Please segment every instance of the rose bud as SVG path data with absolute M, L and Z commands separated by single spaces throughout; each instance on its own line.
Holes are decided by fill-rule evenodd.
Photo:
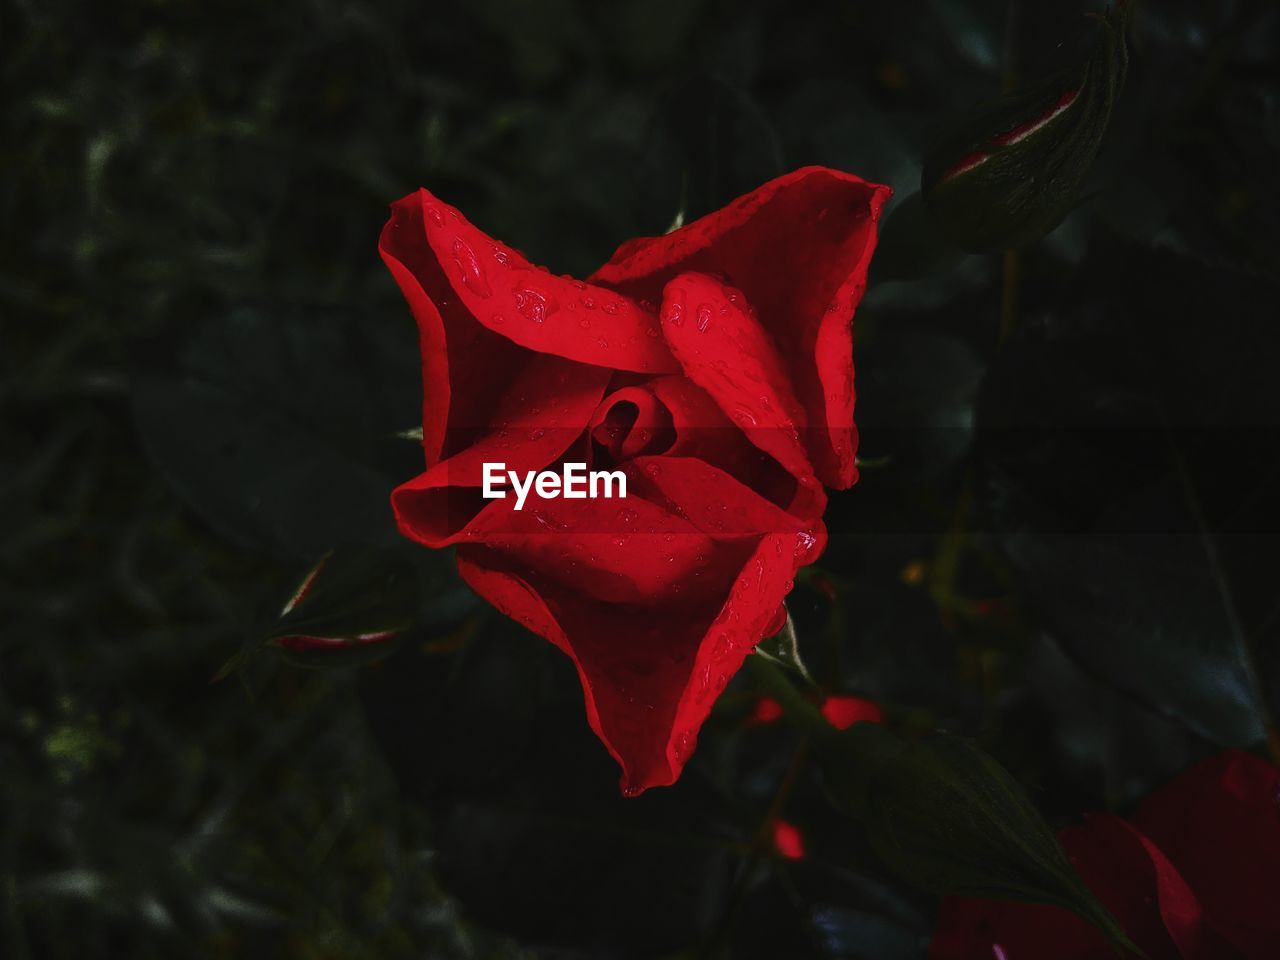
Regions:
M 621 767 L 626 794 L 675 782 L 718 695 L 762 638 L 779 629 L 797 569 L 815 560 L 826 544 L 824 487 L 845 489 L 856 480 L 852 329 L 888 189 L 840 171 L 810 167 L 777 178 L 725 207 L 664 236 L 630 240 L 589 278 L 557 277 L 533 264 L 424 189 L 395 203 L 379 247 L 419 326 L 423 368 L 423 473 L 396 489 L 391 501 L 402 533 L 428 548 L 455 547 L 459 573 L 480 597 L 565 652 L 581 676 L 588 722 Z M 625 477 L 625 499 L 573 498 L 552 481 L 572 464 Z M 500 462 L 524 484 L 524 498 L 485 494 L 486 465 Z
M 949 134 L 925 159 L 920 187 L 929 210 L 944 231 L 963 248 L 975 252 L 1028 245 L 1050 231 L 1069 211 L 1101 145 L 1115 103 L 1124 82 L 1128 58 L 1125 33 L 1132 4 L 1122 3 L 1098 18 L 1098 34 L 1091 56 L 1082 64 L 1061 73 L 1033 89 L 1007 95 L 980 109 Z

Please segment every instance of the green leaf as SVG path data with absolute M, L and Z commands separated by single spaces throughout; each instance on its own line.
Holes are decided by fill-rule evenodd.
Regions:
M 1050 830 L 1020 786 L 996 761 L 965 739 L 939 732 L 909 745 L 877 725 L 859 724 L 844 732 L 823 734 L 817 740 L 828 791 L 838 809 L 862 821 L 874 851 L 894 872 L 917 887 L 939 895 L 962 895 L 1055 905 L 1074 911 L 1118 945 L 1133 948 L 1123 930 L 1083 883 Z

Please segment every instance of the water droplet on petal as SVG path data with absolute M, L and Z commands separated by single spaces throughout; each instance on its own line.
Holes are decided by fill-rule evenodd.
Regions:
M 705 333 L 709 327 L 712 319 L 712 311 L 710 305 L 704 304 L 698 308 L 697 315 L 697 328 L 699 332 Z
M 542 292 L 532 289 L 526 288 L 515 293 L 514 298 L 517 309 L 525 318 L 537 323 L 543 323 L 549 315 L 556 310 L 555 301 Z
M 683 309 L 682 304 L 677 301 L 670 301 L 663 305 L 662 316 L 663 320 L 672 326 L 679 327 L 683 324 Z
M 474 251 L 467 243 L 460 238 L 454 238 L 452 245 L 452 258 L 459 268 L 462 284 L 478 296 L 486 298 L 492 294 L 479 260 Z
M 606 314 L 615 315 L 619 312 L 619 302 L 613 301 L 606 304 L 603 309 Z
M 795 557 L 803 564 L 808 563 L 816 549 L 817 543 L 817 537 L 808 531 L 802 531 L 796 534 L 796 543 L 794 553 Z
M 428 217 L 435 226 L 443 226 L 443 218 L 438 208 L 432 207 L 428 207 L 427 212 Z

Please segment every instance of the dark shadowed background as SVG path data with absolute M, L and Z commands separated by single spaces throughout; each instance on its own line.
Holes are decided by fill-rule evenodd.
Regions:
M 1079 204 L 1054 232 L 1016 257 L 964 255 L 941 238 L 917 196 L 924 153 L 946 126 L 1012 79 L 1033 79 L 1087 53 L 1101 4 L 952 0 L 900 3 L 687 0 L 237 3 L 3 1 L 0 16 L 0 956 L 45 957 L 924 957 L 936 902 L 891 877 L 872 856 L 862 827 L 831 810 L 812 765 L 798 764 L 782 811 L 772 809 L 797 749 L 791 729 L 748 723 L 758 694 L 745 674 L 722 697 L 679 784 L 622 800 L 613 763 L 588 730 L 570 661 L 475 601 L 447 557 L 397 543 L 386 496 L 418 470 L 419 369 L 413 321 L 375 251 L 388 202 L 424 185 L 555 272 L 588 273 L 623 240 L 693 218 L 784 171 L 815 162 L 895 187 L 855 334 L 863 480 L 830 506 L 831 547 L 791 600 L 804 656 L 827 689 L 878 700 L 900 733 L 941 727 L 976 738 L 1015 774 L 1055 826 L 1097 808 L 1124 812 L 1150 788 L 1223 745 L 1260 749 L 1280 694 L 1276 489 L 1280 474 L 1277 312 L 1280 206 L 1280 12 L 1269 2 L 1149 2 L 1135 14 L 1130 81 Z M 337 545 L 355 573 L 334 590 L 332 617 L 413 622 L 396 643 L 302 656 L 270 644 L 278 612 L 310 564 Z M 802 832 L 805 856 L 786 860 L 757 838 L 778 812 Z

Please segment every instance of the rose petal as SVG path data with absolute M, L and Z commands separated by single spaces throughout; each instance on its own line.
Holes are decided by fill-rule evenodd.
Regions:
M 539 498 L 532 491 L 522 510 L 488 510 L 467 530 L 467 541 L 492 549 L 515 569 L 536 571 L 544 581 L 552 581 L 591 599 L 640 607 L 670 607 L 673 613 L 687 612 L 691 606 L 707 607 L 707 596 L 715 591 L 715 578 L 707 573 L 723 566 L 731 552 L 715 543 L 686 520 L 653 503 L 629 495 L 625 501 L 602 499 L 572 500 Z
M 770 338 L 750 312 L 740 294 L 706 274 L 686 273 L 674 278 L 664 289 L 661 315 L 663 335 L 688 379 L 706 391 L 750 442 L 773 457 L 798 480 L 814 476 L 800 437 L 806 423 L 805 414 L 795 396 L 784 365 Z
M 451 285 L 425 241 L 421 202 L 416 194 L 396 202 L 379 240 L 379 252 L 405 297 L 419 328 L 424 390 L 422 443 L 428 467 L 455 453 L 473 440 L 476 432 L 488 422 L 500 394 L 492 389 L 491 381 L 507 382 L 533 354 L 480 325 L 452 292 Z
M 805 435 L 810 459 L 826 486 L 848 488 L 855 479 L 856 432 L 853 426 L 852 316 L 865 288 L 867 271 L 876 240 L 876 224 L 890 188 L 868 183 L 855 176 L 826 168 L 807 167 L 777 178 L 723 208 L 665 236 L 628 241 L 590 279 L 638 299 L 657 300 L 666 284 L 682 272 L 695 271 L 726 275 L 728 282 L 742 290 L 781 353 L 812 430 Z
M 658 333 L 655 312 L 629 297 L 603 287 L 553 275 L 533 265 L 513 249 L 494 240 L 471 224 L 457 211 L 423 189 L 399 202 L 404 204 L 416 199 L 421 207 L 422 239 L 451 285 L 450 298 L 460 303 L 481 326 L 530 350 L 615 369 L 650 373 L 673 372 L 678 368 Z M 440 306 L 435 294 L 429 289 L 428 294 Z M 492 372 L 486 382 L 495 382 Z
M 716 588 L 717 603 L 701 603 L 686 609 L 663 605 L 633 606 L 589 598 L 537 570 L 483 547 L 464 545 L 458 549 L 459 571 L 473 589 L 500 610 L 557 645 L 572 658 L 581 676 L 589 724 L 622 767 L 622 788 L 629 795 L 674 782 L 692 752 L 698 732 L 716 698 L 760 638 L 773 613 L 786 594 L 797 564 L 792 537 L 767 536 L 754 548 L 721 547 L 716 562 L 705 565 L 703 575 Z
M 1134 816 L 1134 823 L 1166 853 L 1203 903 L 1215 927 L 1251 960 L 1274 957 L 1280 941 L 1280 769 L 1260 758 L 1238 751 L 1226 751 L 1198 764 L 1147 798 Z
M 1085 825 L 1061 831 L 1059 838 L 1087 885 L 1111 912 L 1133 940 L 1154 959 L 1164 956 L 1186 960 L 1229 960 L 1237 955 L 1210 925 L 1200 901 L 1159 846 L 1126 821 L 1106 813 L 1088 816 Z
M 581 435 L 610 378 L 610 371 L 544 354 L 532 354 L 516 379 L 501 394 L 501 401 L 484 433 L 450 458 L 436 463 L 420 476 L 398 487 L 392 494 L 392 504 L 401 532 L 428 547 L 443 547 L 474 533 L 484 514 L 504 516 L 511 509 L 512 493 L 504 499 L 486 500 L 482 498 L 483 463 L 505 463 L 506 469 L 521 472 L 542 469 L 560 458 Z
M 699 459 L 684 457 L 644 456 L 627 463 L 624 468 L 631 480 L 629 488 L 637 495 L 660 504 L 687 520 L 700 531 L 716 539 L 737 538 L 772 533 L 796 534 L 819 526 L 826 495 L 815 484 L 815 496 L 821 499 L 804 502 L 809 509 L 803 514 L 790 512 L 771 502 L 727 473 Z
M 617 390 L 607 396 L 593 415 L 588 426 L 592 439 L 606 449 L 616 463 L 644 452 L 660 453 L 670 448 L 676 438 L 671 413 L 652 391 L 641 385 Z

